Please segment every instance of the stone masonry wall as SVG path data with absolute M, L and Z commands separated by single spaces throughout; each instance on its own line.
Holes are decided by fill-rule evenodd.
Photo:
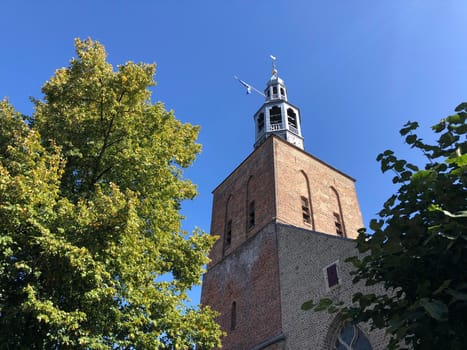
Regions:
M 338 329 L 331 329 L 336 323 L 336 315 L 324 312 L 302 311 L 301 306 L 305 301 L 310 300 L 318 301 L 322 298 L 330 298 L 334 300 L 350 303 L 352 295 L 358 291 L 367 292 L 371 290 L 361 284 L 352 285 L 350 273 L 352 265 L 344 262 L 345 258 L 357 254 L 354 241 L 347 239 L 284 225 L 278 224 L 277 229 L 278 239 L 282 321 L 283 331 L 286 338 L 286 350 L 304 350 L 308 349 L 327 350 L 332 348 L 331 343 L 335 341 L 335 334 Z M 384 350 L 387 343 L 383 331 L 374 331 L 370 333 L 368 325 L 358 325 L 369 340 L 374 350 Z M 324 268 L 335 262 L 338 264 L 339 285 L 329 289 Z M 372 288 L 371 292 L 383 293 L 382 288 Z

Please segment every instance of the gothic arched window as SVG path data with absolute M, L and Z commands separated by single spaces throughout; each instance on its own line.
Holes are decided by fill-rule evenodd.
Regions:
M 308 177 L 302 169 L 300 172 L 302 175 L 304 181 L 301 182 L 300 193 L 300 200 L 303 223 L 311 225 L 312 230 L 314 230 L 314 225 L 313 210 L 311 198 L 311 194 L 310 185 Z
M 335 205 L 333 215 L 333 217 L 335 225 L 335 230 L 336 234 L 342 237 L 346 237 L 346 233 L 341 203 L 339 195 L 337 191 L 334 187 L 330 187 L 335 197 Z
M 338 331 L 334 345 L 332 348 L 334 350 L 372 350 L 372 347 L 369 341 L 360 329 L 355 325 L 346 321 Z

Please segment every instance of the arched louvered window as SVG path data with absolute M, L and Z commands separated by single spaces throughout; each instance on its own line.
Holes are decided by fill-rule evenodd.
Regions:
M 335 200 L 333 216 L 336 234 L 342 237 L 346 237 L 346 234 L 344 221 L 343 217 L 342 208 L 339 195 L 337 191 L 334 187 L 331 186 L 331 189 L 334 194 Z
M 314 222 L 312 202 L 311 200 L 310 183 L 308 177 L 302 169 L 300 172 L 302 176 L 302 181 L 300 185 L 300 201 L 302 217 L 304 223 L 311 226 L 314 231 Z

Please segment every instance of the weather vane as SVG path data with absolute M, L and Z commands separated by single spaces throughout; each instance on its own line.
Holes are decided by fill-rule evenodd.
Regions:
M 234 76 L 235 79 L 239 81 L 240 84 L 244 86 L 247 90 L 246 93 L 249 94 L 251 94 L 253 90 L 254 91 L 260 95 L 264 97 L 266 97 L 264 93 L 260 91 L 250 84 L 242 80 L 236 76 Z M 271 55 L 270 56 L 270 57 L 272 61 L 272 71 L 273 77 L 277 77 L 277 71 L 275 62 L 277 58 L 275 56 Z
M 275 56 L 271 55 L 270 56 L 270 57 L 272 61 L 272 69 L 273 67 L 272 72 L 273 76 L 277 76 L 277 71 L 276 67 L 275 62 L 277 58 Z

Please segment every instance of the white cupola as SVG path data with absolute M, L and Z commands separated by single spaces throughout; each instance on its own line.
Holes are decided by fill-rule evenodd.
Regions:
M 299 108 L 289 103 L 287 96 L 287 90 L 283 80 L 278 77 L 275 65 L 275 58 L 273 58 L 273 68 L 272 75 L 268 82 L 264 91 L 265 102 L 258 111 L 254 114 L 255 128 L 255 148 L 262 144 L 266 138 L 273 134 L 278 136 L 284 139 L 298 147 L 304 150 L 304 145 L 300 123 L 300 112 Z

